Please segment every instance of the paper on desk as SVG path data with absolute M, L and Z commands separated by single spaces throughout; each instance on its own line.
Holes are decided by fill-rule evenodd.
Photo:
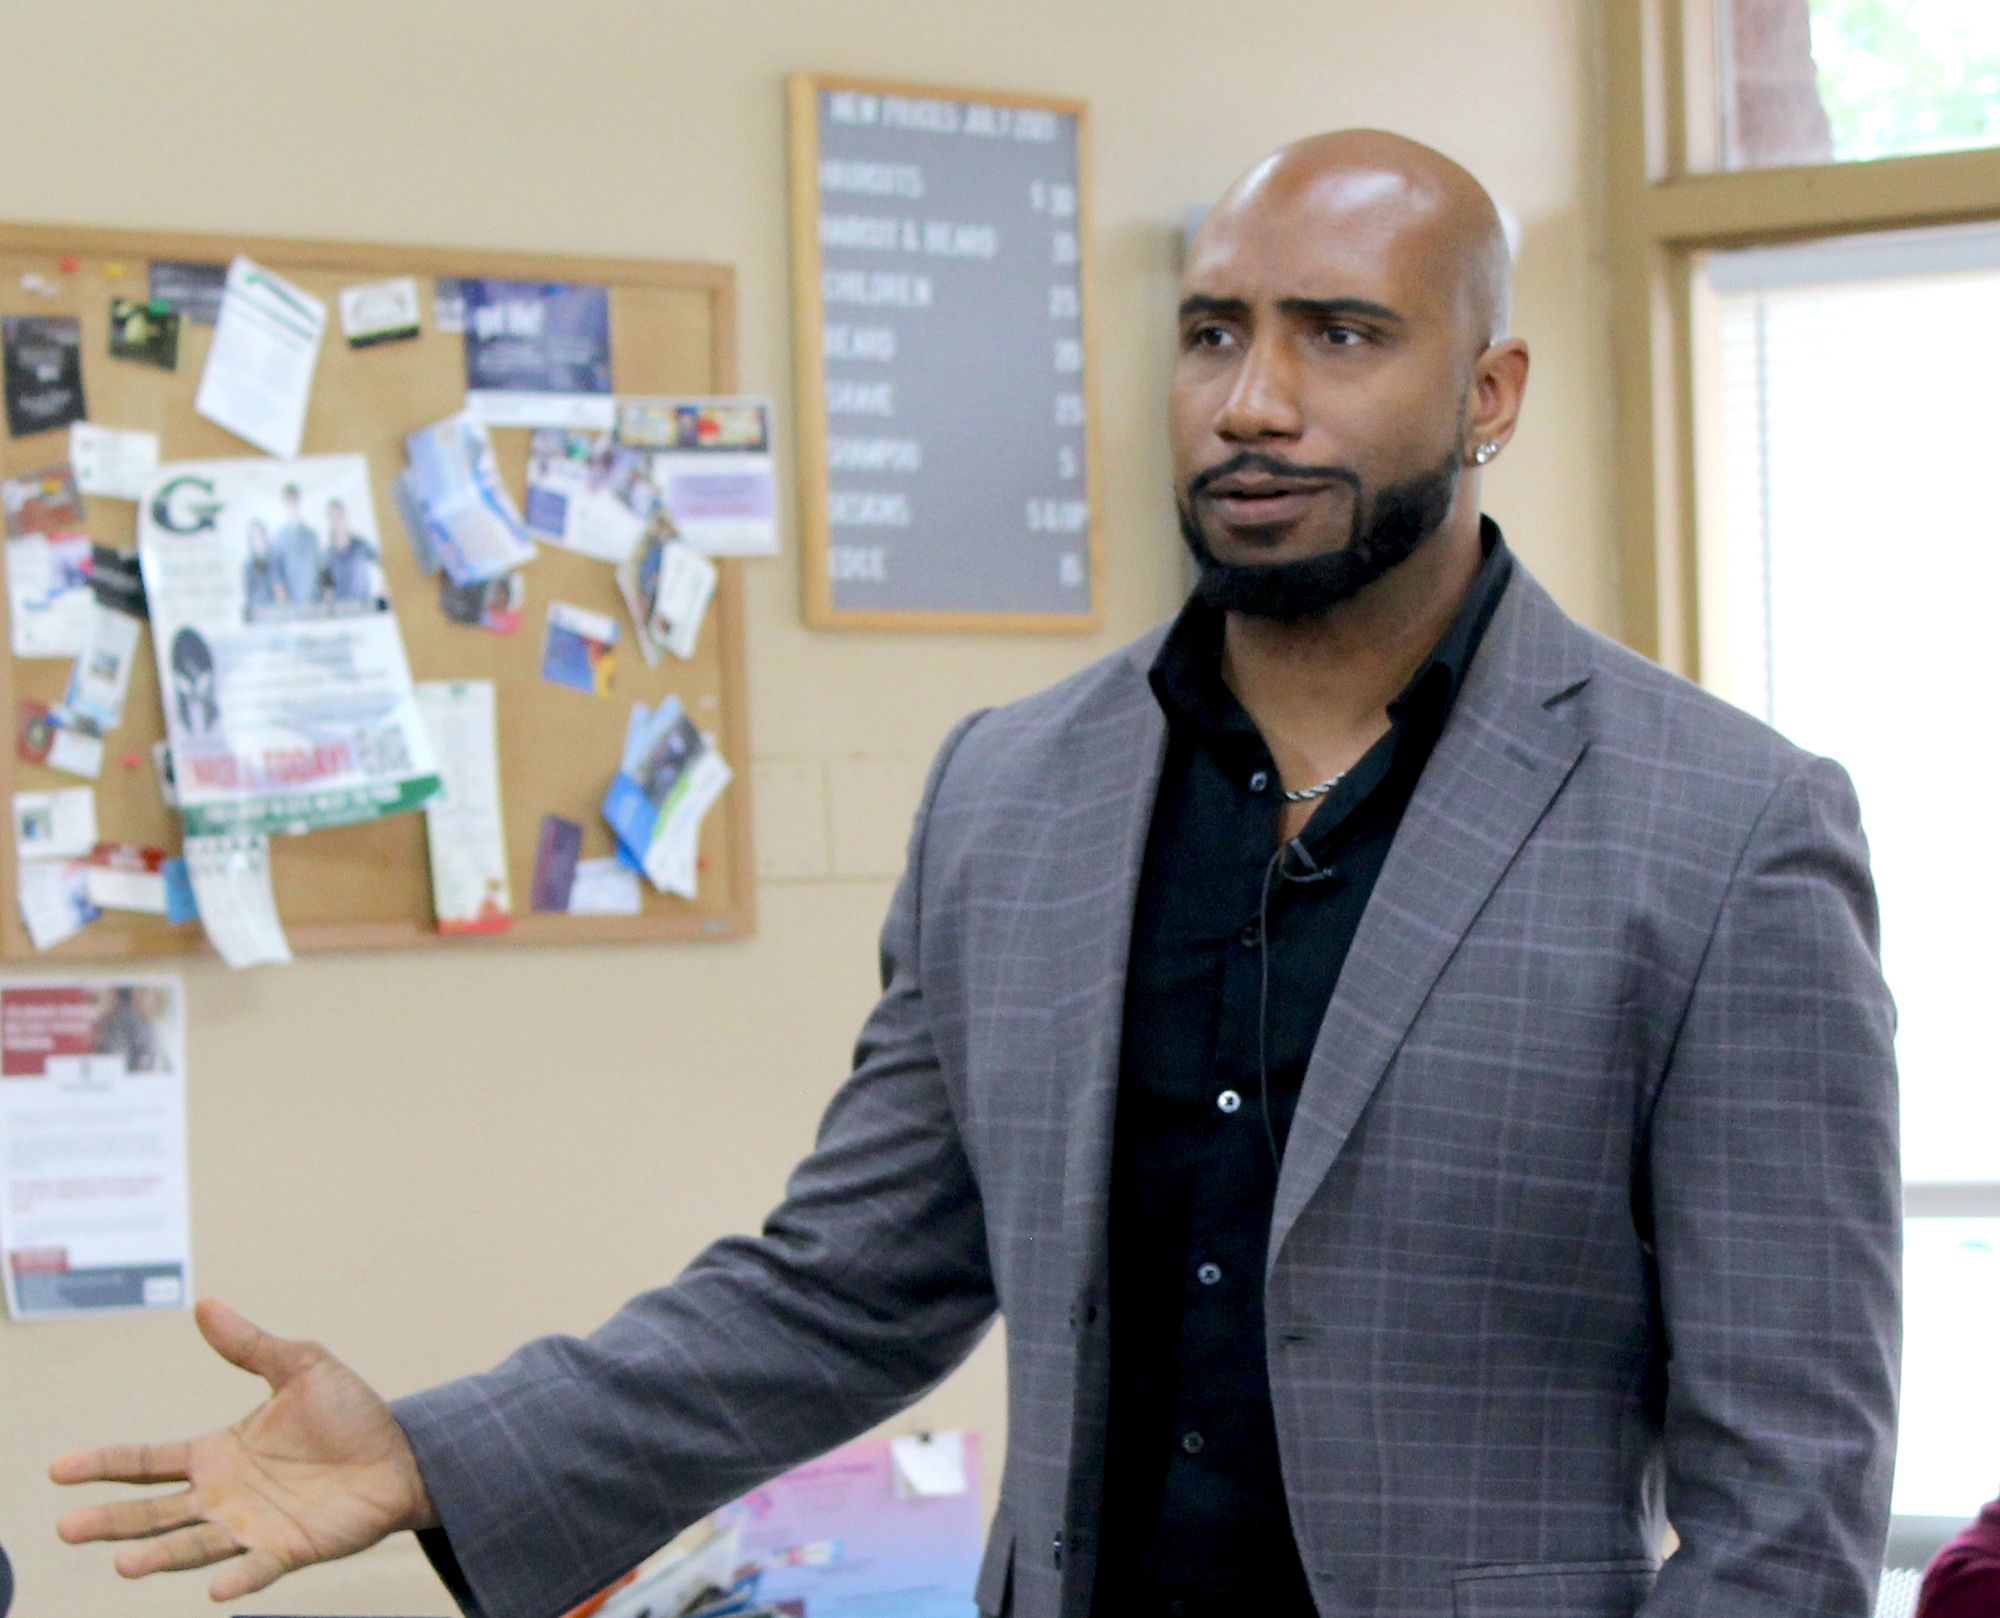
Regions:
M 85 494 L 136 501 L 144 494 L 159 464 L 160 442 L 158 433 L 135 430 L 120 430 L 79 421 L 70 425 L 70 463 L 79 489 Z
M 183 1007 L 179 982 L 168 977 L 86 981 L 38 980 L 0 983 L 0 1264 L 9 1314 L 23 1321 L 186 1306 L 191 1301 Z
M 292 957 L 272 891 L 268 837 L 260 834 L 224 834 L 186 837 L 183 853 L 204 929 L 225 963 L 234 968 L 291 963 Z
M 969 1487 L 963 1431 L 949 1431 L 892 1438 L 890 1444 L 895 1473 L 896 1498 L 942 1498 L 964 1494 Z
M 77 787 L 50 792 L 19 792 L 13 798 L 17 858 L 23 862 L 45 859 L 76 858 L 88 855 L 97 842 L 97 822 L 93 789 Z
M 503 932 L 512 922 L 497 746 L 496 690 L 492 680 L 418 683 L 414 689 L 443 779 L 443 789 L 425 808 L 434 908 L 440 933 Z
M 317 358 L 327 320 L 326 304 L 239 254 L 230 265 L 220 312 L 195 403 L 196 412 L 271 454 L 288 459 L 299 455 Z

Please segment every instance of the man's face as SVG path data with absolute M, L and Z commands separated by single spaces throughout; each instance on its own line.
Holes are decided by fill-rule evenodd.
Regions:
M 1409 556 L 1442 523 L 1456 495 L 1474 343 L 1468 333 L 1461 287 L 1442 231 L 1385 176 L 1347 173 L 1323 176 L 1309 187 L 1266 186 L 1239 200 L 1204 230 L 1186 270 L 1170 399 L 1172 455 L 1183 535 L 1203 568 L 1202 592 L 1224 608 L 1270 617 L 1301 618 L 1321 614 Z

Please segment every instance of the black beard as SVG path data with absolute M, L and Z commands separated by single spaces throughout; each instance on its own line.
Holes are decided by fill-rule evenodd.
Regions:
M 1347 469 L 1301 467 L 1255 452 L 1244 452 L 1192 479 L 1187 497 L 1177 503 L 1182 536 L 1200 569 L 1194 595 L 1218 610 L 1266 620 L 1295 622 L 1321 617 L 1409 559 L 1442 526 L 1455 497 L 1461 470 L 1456 448 L 1434 469 L 1383 488 L 1370 502 L 1357 475 Z M 1193 517 L 1193 499 L 1202 487 L 1242 470 L 1261 470 L 1273 476 L 1344 482 L 1354 489 L 1355 503 L 1349 544 L 1337 550 L 1301 559 L 1269 563 L 1224 563 L 1214 555 Z

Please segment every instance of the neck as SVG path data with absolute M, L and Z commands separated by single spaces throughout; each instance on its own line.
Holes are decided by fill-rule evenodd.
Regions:
M 1482 559 L 1477 511 L 1457 513 L 1410 558 L 1322 617 L 1295 623 L 1228 615 L 1222 658 L 1224 678 L 1266 740 L 1288 786 L 1306 786 L 1349 767 L 1387 726 L 1387 706 L 1412 679 L 1449 627 L 1479 571 Z

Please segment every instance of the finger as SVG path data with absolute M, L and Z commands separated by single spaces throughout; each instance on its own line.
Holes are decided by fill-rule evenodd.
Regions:
M 277 1553 L 266 1548 L 258 1548 L 250 1551 L 218 1575 L 210 1584 L 209 1593 L 213 1601 L 224 1602 L 235 1600 L 262 1590 L 292 1569 Z
M 312 1364 L 322 1352 L 314 1344 L 275 1337 L 257 1327 L 245 1317 L 214 1298 L 206 1298 L 197 1303 L 195 1314 L 196 1324 L 211 1347 L 231 1364 L 264 1378 L 276 1390 Z
M 48 1470 L 51 1480 L 62 1485 L 105 1481 L 141 1484 L 186 1481 L 190 1447 L 185 1441 L 159 1445 L 119 1445 L 68 1454 L 54 1461 Z
M 93 1506 L 67 1514 L 58 1524 L 58 1534 L 65 1542 L 76 1544 L 108 1540 L 140 1539 L 163 1534 L 199 1521 L 202 1515 L 194 1504 L 192 1490 L 176 1494 Z
M 179 1530 L 120 1553 L 114 1560 L 115 1569 L 125 1578 L 134 1579 L 158 1572 L 184 1570 L 208 1565 L 241 1554 L 241 1549 L 227 1529 L 216 1523 L 206 1522 Z

